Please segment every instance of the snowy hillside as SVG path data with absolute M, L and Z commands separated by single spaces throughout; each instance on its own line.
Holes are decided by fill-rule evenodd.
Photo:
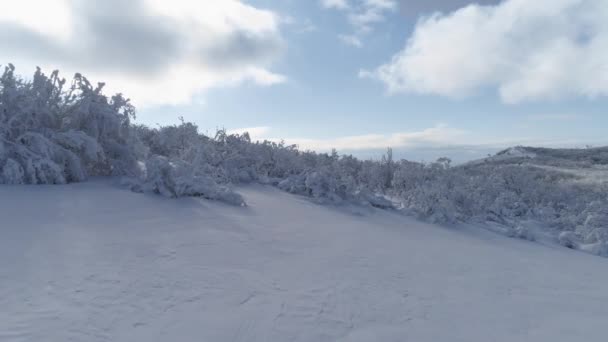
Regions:
M 456 166 L 446 157 L 430 164 L 393 159 L 391 148 L 378 160 L 361 160 L 349 155 L 299 150 L 297 146 L 269 141 L 252 141 L 248 133 L 232 134 L 220 129 L 213 137 L 201 134 L 195 124 L 181 120 L 179 125 L 152 127 L 134 124 L 135 109 L 123 95 L 105 96 L 103 82 L 94 87 L 84 76 L 77 74 L 69 87 L 56 70 L 48 76 L 38 69 L 30 82 L 16 75 L 14 65 L 8 65 L 0 78 L 0 184 L 63 184 L 81 182 L 95 176 L 121 176 L 124 187 L 140 193 L 154 193 L 173 198 L 188 196 L 201 197 L 241 206 L 247 205 L 247 200 L 233 188 L 247 184 L 269 184 L 287 192 L 309 197 L 317 203 L 355 205 L 388 209 L 397 208 L 408 215 L 432 222 L 445 224 L 474 223 L 501 227 L 495 230 L 510 236 L 531 240 L 546 239 L 566 247 L 608 257 L 608 202 L 607 149 L 557 150 L 521 147 L 512 148 L 482 161 Z
M 490 157 L 468 163 L 471 165 L 489 164 L 509 164 L 523 166 L 531 166 L 536 167 L 550 171 L 559 172 L 574 176 L 574 180 L 580 182 L 590 184 L 608 184 L 608 147 L 591 148 L 581 149 L 555 149 L 518 146 L 504 150 Z
M 575 169 L 581 169 L 605 166 L 608 165 L 608 147 L 602 147 L 579 149 L 557 149 L 519 146 L 515 146 L 504 150 L 493 156 L 469 163 L 469 164 L 492 163 L 509 163 L 541 165 L 561 167 Z
M 146 341 L 467 341 L 599 341 L 605 338 L 605 325 L 608 314 L 608 264 L 605 259 L 559 247 L 544 246 L 469 228 L 444 228 L 407 219 L 398 214 L 371 208 L 320 206 L 300 197 L 259 185 L 238 188 L 249 206 L 238 207 L 196 198 L 171 199 L 133 193 L 109 180 L 97 179 L 88 182 L 61 186 L 0 186 L 0 308 L 0 341 L 14 342 L 31 341 Z

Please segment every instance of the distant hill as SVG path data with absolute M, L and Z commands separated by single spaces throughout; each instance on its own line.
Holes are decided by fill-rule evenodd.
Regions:
M 565 167 L 590 168 L 597 166 L 608 165 L 608 146 L 604 147 L 577 149 L 572 148 L 566 149 L 561 149 L 537 147 L 515 146 L 499 152 L 493 156 L 479 160 L 473 161 L 466 164 L 487 163 L 500 163 L 515 164 L 524 163 Z
M 513 166 L 532 167 L 539 168 L 563 174 L 576 182 L 592 184 L 608 184 L 608 147 L 586 148 L 576 149 L 572 148 L 566 149 L 547 148 L 537 147 L 516 146 L 503 150 L 492 156 L 483 159 L 472 161 L 463 165 L 463 167 L 468 168 L 484 165 L 487 166 Z

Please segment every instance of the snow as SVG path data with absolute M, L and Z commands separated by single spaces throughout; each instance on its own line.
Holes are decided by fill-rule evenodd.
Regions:
M 574 175 L 576 177 L 575 182 L 579 182 L 585 184 L 608 184 L 608 165 L 595 165 L 591 167 L 584 168 L 578 167 L 579 168 L 569 167 L 560 167 L 545 165 L 531 165 L 531 166 L 551 171 L 562 172 L 568 174 Z
M 237 207 L 198 198 L 169 199 L 130 192 L 106 179 L 94 179 L 90 182 L 60 186 L 0 186 L 0 341 L 368 341 L 603 341 L 608 314 L 608 260 L 560 247 L 547 246 L 504 237 L 470 227 L 444 228 L 412 220 L 396 213 L 370 208 L 319 206 L 305 199 L 263 185 L 238 188 L 249 206 Z
M 498 159 L 501 157 L 506 159 L 506 158 L 510 157 L 515 158 L 515 157 L 520 158 L 535 158 L 536 154 L 532 152 L 521 146 L 515 146 L 517 147 L 512 147 L 498 154 L 496 157 L 500 157 Z

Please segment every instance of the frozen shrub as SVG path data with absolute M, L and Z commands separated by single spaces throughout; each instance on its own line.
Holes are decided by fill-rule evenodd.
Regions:
M 292 175 L 278 183 L 278 188 L 287 192 L 289 192 L 294 194 L 309 195 L 306 188 L 305 179 L 304 175 Z
M 558 240 L 561 245 L 572 249 L 578 249 L 579 243 L 578 244 L 578 239 L 575 233 L 570 231 L 564 231 L 559 234 L 559 236 Z
M 4 184 L 25 184 L 25 173 L 23 167 L 18 163 L 14 160 L 9 158 L 5 163 L 2 169 L 2 180 Z
M 58 72 L 54 72 L 48 77 L 38 69 L 31 82 L 24 81 L 15 76 L 13 65 L 8 65 L 0 79 L 0 134 L 3 148 L 0 154 L 0 159 L 11 158 L 9 170 L 18 170 L 13 163 L 19 164 L 24 174 L 22 182 L 32 184 L 60 184 L 85 180 L 90 175 L 126 174 L 135 164 L 134 151 L 128 141 L 130 130 L 129 119 L 134 113 L 127 100 L 118 95 L 109 99 L 102 94 L 103 83 L 94 88 L 82 75 L 76 75 L 70 89 L 64 89 L 65 80 L 59 78 Z M 3 182 L 21 181 L 18 176 L 19 172 L 11 172 L 16 178 L 3 177 Z
M 132 186 L 135 191 L 152 192 L 160 194 L 166 197 L 174 198 L 186 196 L 193 196 L 222 201 L 231 204 L 240 206 L 245 205 L 244 199 L 238 194 L 233 192 L 225 186 L 221 186 L 216 183 L 209 177 L 202 175 L 197 175 L 193 170 L 192 166 L 182 161 L 170 161 L 166 157 L 158 156 L 153 156 L 146 161 L 145 174 L 145 178 L 139 183 Z
M 536 239 L 535 235 L 531 232 L 529 228 L 523 225 L 520 224 L 515 227 L 509 229 L 509 236 L 514 238 L 531 241 L 535 241 Z
M 373 193 L 368 190 L 362 190 L 357 192 L 356 192 L 354 197 L 364 204 L 368 204 L 376 208 L 383 209 L 393 209 L 394 205 L 392 201 L 389 200 L 385 197 L 379 194 Z

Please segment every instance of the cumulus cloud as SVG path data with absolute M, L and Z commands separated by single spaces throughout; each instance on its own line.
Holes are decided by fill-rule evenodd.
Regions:
M 374 25 L 384 22 L 388 13 L 395 12 L 398 8 L 397 0 L 321 0 L 322 7 L 329 9 L 334 9 L 339 10 L 345 13 L 352 27 L 354 32 L 350 34 L 339 34 L 337 38 L 347 45 L 358 47 L 363 47 L 362 37 L 373 31 Z
M 595 97 L 608 95 L 608 7 L 604 0 L 507 0 L 497 5 L 489 6 L 470 5 L 445 15 L 437 13 L 420 19 L 405 47 L 394 56 L 391 61 L 372 71 L 362 71 L 359 75 L 383 81 L 390 93 L 402 93 L 433 94 L 454 97 L 470 96 L 484 89 L 496 89 L 502 100 L 507 103 L 516 103 L 529 100 L 556 99 L 572 96 Z
M 102 1 L 74 0 L 24 0 L 17 2 L 10 0 L 0 0 L 0 49 L 6 62 L 16 63 L 21 73 L 33 72 L 25 69 L 38 65 L 46 69 L 60 69 L 64 74 L 81 72 L 94 81 L 106 81 L 111 91 L 121 91 L 133 99 L 136 105 L 177 104 L 190 101 L 193 95 L 212 87 L 232 85 L 247 81 L 268 85 L 284 82 L 285 77 L 271 71 L 269 67 L 280 55 L 285 45 L 280 32 L 281 18 L 274 12 L 253 7 L 238 0 L 226 0 L 215 2 L 187 0 L 135 0 L 131 1 L 111 0 Z

